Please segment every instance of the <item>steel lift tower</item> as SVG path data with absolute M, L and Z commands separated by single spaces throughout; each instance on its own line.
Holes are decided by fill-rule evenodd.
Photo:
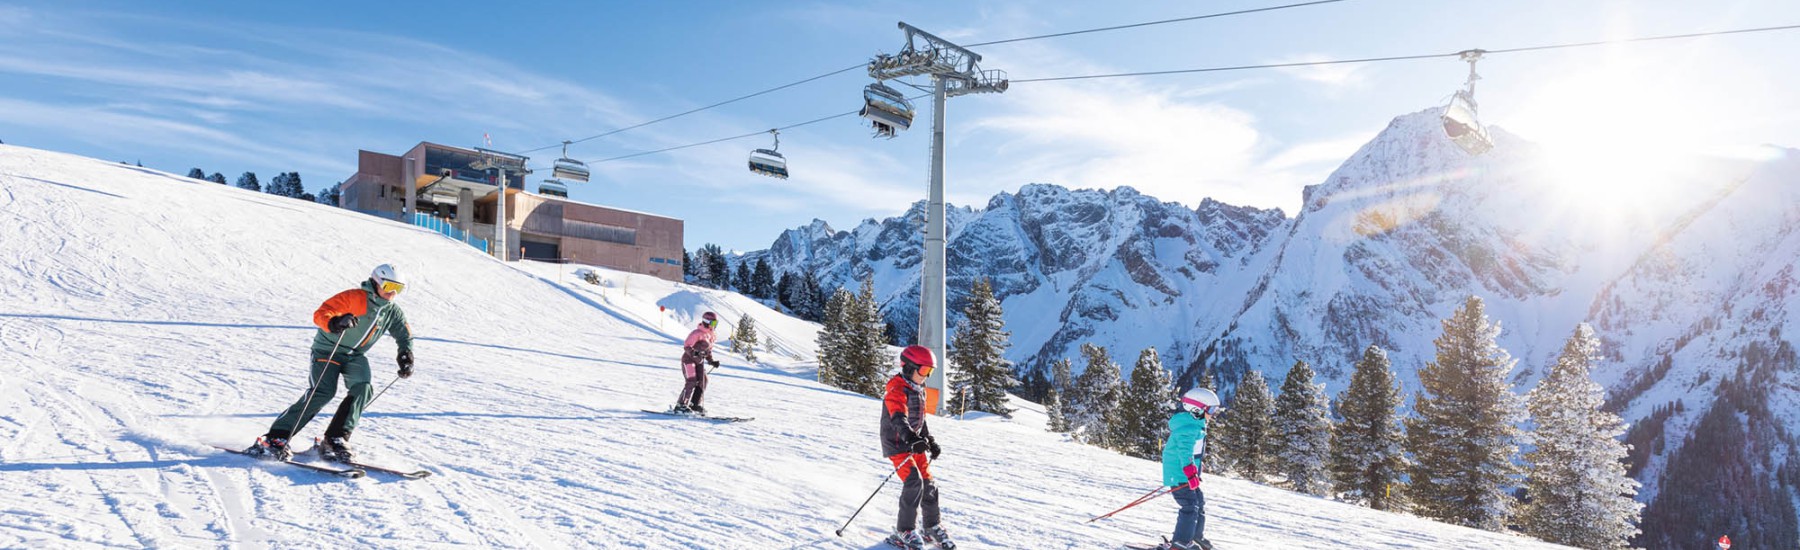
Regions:
M 979 69 L 980 55 L 900 21 L 899 28 L 905 33 L 906 44 L 898 54 L 879 54 L 868 64 L 868 75 L 880 81 L 915 76 L 929 76 L 933 83 L 933 122 L 930 154 L 929 197 L 924 242 L 924 258 L 921 274 L 921 301 L 917 343 L 931 349 L 941 363 L 947 364 L 946 348 L 945 231 L 945 150 L 946 98 L 979 93 L 1002 93 L 1008 88 L 1008 81 L 1003 71 Z M 931 373 L 927 381 L 927 410 L 935 414 L 940 411 L 946 368 L 938 368 Z

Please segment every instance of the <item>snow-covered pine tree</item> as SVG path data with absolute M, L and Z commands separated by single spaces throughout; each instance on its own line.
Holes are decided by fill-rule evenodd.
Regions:
M 789 306 L 796 316 L 806 320 L 817 321 L 822 318 L 824 302 L 828 294 L 823 290 L 814 274 L 809 271 L 794 280 L 789 289 Z
M 1106 348 L 1090 344 L 1083 344 L 1081 352 L 1086 362 L 1084 372 L 1075 379 L 1068 393 L 1069 411 L 1067 419 L 1078 440 L 1091 445 L 1108 447 L 1109 425 L 1116 411 L 1121 392 L 1121 380 L 1119 368 L 1111 359 Z
M 818 358 L 818 377 L 820 382 L 827 385 L 844 389 L 850 389 L 846 354 L 845 319 L 853 297 L 847 290 L 840 289 L 827 300 L 821 329 L 816 338 Z
M 335 207 L 339 205 L 341 197 L 341 182 L 328 188 L 322 188 L 316 199 L 317 202 Z
M 853 303 L 854 317 L 857 323 L 854 327 L 856 354 L 859 366 L 858 374 L 862 382 L 863 394 L 873 396 L 882 396 L 889 373 L 897 364 L 896 360 L 888 354 L 885 327 L 874 292 L 872 279 L 864 279 Z
M 1523 408 L 1506 381 L 1515 361 L 1496 342 L 1501 326 L 1488 320 L 1482 299 L 1472 296 L 1443 325 L 1443 334 L 1435 340 L 1436 358 L 1418 372 L 1422 390 L 1415 398 L 1416 416 L 1406 419 L 1408 451 L 1416 458 L 1410 469 L 1410 496 L 1417 514 L 1441 521 L 1498 532 L 1504 530 L 1513 509 L 1513 498 L 1506 490 L 1518 470 L 1513 461 Z
M 753 363 L 757 362 L 755 354 L 755 349 L 758 343 L 759 337 L 753 318 L 746 313 L 741 316 L 732 334 L 731 350 L 742 355 L 749 361 Z
M 784 272 L 779 278 L 778 276 L 773 298 L 782 306 L 793 312 L 793 306 L 791 301 L 793 296 L 791 290 L 795 283 L 796 279 L 791 273 Z
M 1633 500 L 1640 483 L 1625 474 L 1626 446 L 1618 440 L 1626 429 L 1619 416 L 1601 409 L 1605 391 L 1589 377 L 1592 368 L 1599 360 L 1600 344 L 1589 324 L 1579 324 L 1548 374 L 1528 396 L 1529 410 L 1536 426 L 1534 451 L 1525 454 L 1526 472 L 1524 487 L 1530 500 L 1521 505 L 1518 521 L 1525 533 L 1548 542 L 1597 550 L 1628 549 L 1630 539 L 1639 533 L 1637 523 L 1644 505 Z
M 226 184 L 227 182 L 226 178 L 221 173 L 215 172 L 207 178 L 207 180 L 217 184 Z
M 1072 411 L 1068 402 L 1071 379 L 1072 362 L 1067 357 L 1053 361 L 1050 387 L 1045 398 L 1044 404 L 1048 419 L 1047 426 L 1048 431 L 1056 433 L 1068 433 L 1072 428 L 1068 419 Z
M 696 268 L 696 273 L 702 284 L 708 287 L 718 289 L 729 289 L 729 269 L 722 249 L 718 244 L 708 243 L 700 248 L 697 254 L 696 261 L 700 263 Z
M 769 299 L 774 297 L 774 291 L 775 281 L 772 270 L 763 258 L 758 258 L 752 273 L 749 294 L 758 298 Z
M 260 190 L 259 180 L 254 172 L 246 171 L 236 179 L 235 187 L 252 190 Z
M 973 284 L 963 318 L 951 343 L 949 374 L 956 390 L 952 395 L 951 412 L 960 415 L 971 409 L 1009 417 L 1014 410 L 1008 406 L 1007 389 L 1019 383 L 1013 376 L 1012 364 L 1004 355 L 1009 344 L 1010 333 L 1004 330 L 1003 310 L 993 293 L 991 284 L 985 279 L 977 279 Z
M 740 260 L 734 278 L 734 285 L 739 293 L 747 295 L 754 295 L 754 286 L 752 270 L 748 262 Z
M 1170 373 L 1164 369 L 1155 348 L 1148 348 L 1141 351 L 1122 396 L 1111 427 L 1114 433 L 1110 436 L 1114 449 L 1129 456 L 1153 460 L 1159 459 L 1162 445 L 1168 436 L 1168 422 L 1175 396 Z
M 1196 386 L 1217 392 L 1218 389 L 1213 369 L 1209 366 L 1204 369 L 1201 377 Z
M 207 178 L 206 172 L 199 168 L 195 167 L 190 170 L 188 177 L 195 179 L 202 180 L 206 180 Z
M 1331 486 L 1326 466 L 1332 425 L 1329 416 L 1329 403 L 1322 384 L 1315 384 L 1313 371 L 1305 361 L 1297 361 L 1290 369 L 1284 381 L 1280 395 L 1275 399 L 1273 455 L 1275 470 L 1286 477 L 1288 487 L 1295 491 L 1318 496 L 1327 496 Z
M 694 257 L 684 248 L 683 252 L 682 265 L 683 275 L 684 281 L 691 282 L 697 278 L 696 265 Z
M 1209 425 L 1209 440 L 1216 438 L 1216 443 L 1208 443 L 1208 463 L 1218 462 L 1220 470 L 1235 473 L 1241 478 L 1259 483 L 1263 482 L 1265 476 L 1273 471 L 1270 449 L 1272 447 L 1274 403 L 1266 382 L 1260 371 L 1252 370 L 1246 372 L 1236 389 L 1230 402 L 1224 404 L 1222 412 Z
M 1398 408 L 1402 403 L 1400 390 L 1386 354 L 1379 346 L 1370 345 L 1356 364 L 1349 385 L 1336 401 L 1340 419 L 1332 434 L 1332 455 L 1330 465 L 1337 491 L 1346 501 L 1363 504 L 1377 510 L 1404 510 L 1404 488 L 1402 478 L 1405 472 L 1404 435 L 1400 428 Z

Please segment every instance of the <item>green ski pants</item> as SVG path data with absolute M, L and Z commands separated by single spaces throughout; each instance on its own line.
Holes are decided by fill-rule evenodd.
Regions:
M 301 431 L 336 394 L 340 374 L 349 393 L 341 403 L 325 433 L 326 437 L 339 436 L 347 438 L 356 427 L 364 408 L 372 397 L 373 393 L 371 372 L 366 357 L 359 355 L 349 356 L 339 353 L 335 357 L 313 350 L 309 380 L 310 386 L 307 392 L 277 418 L 271 426 L 268 436 L 287 440 Z

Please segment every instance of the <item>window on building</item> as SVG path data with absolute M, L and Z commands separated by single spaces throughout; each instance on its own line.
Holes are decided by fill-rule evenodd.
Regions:
M 636 246 L 637 229 L 613 226 L 577 220 L 564 220 L 563 222 L 563 235 L 567 237 L 609 242 Z

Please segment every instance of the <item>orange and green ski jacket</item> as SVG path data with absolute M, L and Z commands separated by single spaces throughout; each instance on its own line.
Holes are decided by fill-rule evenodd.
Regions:
M 410 351 L 413 341 L 404 313 L 398 305 L 380 297 L 372 281 L 365 280 L 359 288 L 343 291 L 326 300 L 315 312 L 313 317 L 314 325 L 318 327 L 312 348 L 315 352 L 342 357 L 362 356 L 384 332 L 392 333 L 400 351 Z M 345 314 L 355 315 L 355 324 L 340 334 L 331 334 L 328 329 L 330 319 Z

